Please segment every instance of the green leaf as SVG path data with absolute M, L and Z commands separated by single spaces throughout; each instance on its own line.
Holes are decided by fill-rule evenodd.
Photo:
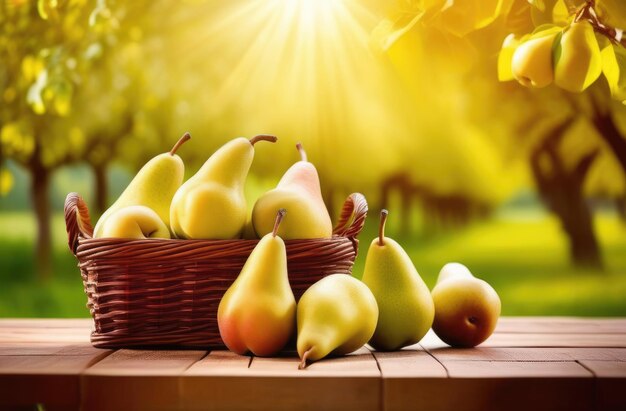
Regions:
M 512 61 L 513 55 L 516 49 L 520 45 L 520 40 L 514 34 L 510 34 L 510 35 L 506 37 L 503 43 L 502 47 L 498 56 L 498 80 L 503 82 L 506 81 L 515 80 L 512 72 Z
M 52 85 L 54 92 L 53 106 L 57 114 L 61 116 L 65 116 L 69 114 L 71 108 L 71 104 L 73 92 L 73 86 L 67 79 L 63 79 L 56 82 Z
M 47 84 L 48 79 L 48 75 L 47 70 L 43 69 L 39 74 L 35 82 L 31 86 L 28 90 L 26 100 L 29 105 L 34 113 L 41 115 L 46 112 L 46 108 L 42 97 L 42 93 L 44 89 Z
M 545 0 L 528 0 L 528 3 L 532 6 L 534 7 L 542 13 L 546 11 L 546 7 Z
M 14 178 L 12 173 L 6 168 L 2 168 L 0 171 L 0 197 L 4 197 L 11 191 L 14 185 Z
M 37 0 L 37 10 L 40 17 L 44 20 L 48 20 L 52 17 L 57 17 L 57 13 L 58 1 L 56 0 Z
M 619 45 L 610 44 L 601 50 L 602 60 L 602 65 L 603 73 L 607 81 L 611 91 L 612 98 L 626 103 L 626 49 Z
M 414 27 L 421 19 L 425 15 L 424 11 L 417 13 L 407 24 L 398 26 L 398 23 L 387 19 L 385 19 L 378 24 L 374 29 L 370 37 L 370 45 L 375 52 L 385 52 L 400 38 Z
M 554 23 L 554 17 L 553 12 L 559 0 L 542 0 L 543 4 L 541 8 L 535 7 L 531 7 L 531 17 L 535 26 L 539 26 L 545 24 L 550 24 Z
M 620 29 L 626 29 L 626 1 L 622 0 L 596 0 L 595 9 L 600 20 L 604 23 L 612 27 Z
M 494 22 L 504 11 L 505 0 L 464 0 L 460 1 L 448 1 L 447 6 L 443 8 L 439 17 L 443 28 L 449 32 L 459 37 L 462 37 L 473 31 L 483 28 Z

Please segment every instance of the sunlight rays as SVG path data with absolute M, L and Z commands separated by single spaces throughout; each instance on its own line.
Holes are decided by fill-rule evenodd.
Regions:
M 219 122 L 227 115 L 235 116 L 229 120 L 234 133 L 241 135 L 262 131 L 280 134 L 284 144 L 280 148 L 289 161 L 293 160 L 291 143 L 300 140 L 304 141 L 310 153 L 320 162 L 337 163 L 337 171 L 331 178 L 348 178 L 351 165 L 336 161 L 344 153 L 362 150 L 364 156 L 374 157 L 388 150 L 385 136 L 397 138 L 407 132 L 394 107 L 402 105 L 397 90 L 392 90 L 396 79 L 384 60 L 374 55 L 369 47 L 370 32 L 378 19 L 355 0 L 268 0 L 260 1 L 209 2 L 202 7 L 203 12 L 195 15 L 170 37 L 165 48 L 172 56 L 172 64 L 178 67 L 179 77 L 190 76 L 191 92 L 206 94 L 198 99 L 205 121 Z M 372 174 L 380 174 L 382 170 L 374 170 Z

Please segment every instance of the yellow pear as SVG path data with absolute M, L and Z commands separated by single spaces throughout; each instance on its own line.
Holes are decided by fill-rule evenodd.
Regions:
M 432 298 L 428 287 L 418 273 L 409 256 L 397 242 L 390 238 L 384 236 L 384 228 L 388 210 L 382 210 L 378 238 L 373 240 L 367 254 L 362 281 L 370 288 L 376 299 L 379 311 L 378 321 L 374 335 L 369 342 L 371 346 L 379 350 L 391 351 L 419 342 L 431 327 L 433 321 L 435 310 Z
M 547 86 L 552 83 L 554 78 L 553 57 L 552 49 L 555 40 L 558 33 L 551 30 L 546 34 L 531 38 L 521 43 L 514 51 L 511 64 L 511 70 L 514 77 L 519 83 L 527 87 L 541 88 Z
M 184 175 L 184 164 L 179 156 L 175 154 L 178 148 L 190 138 L 189 133 L 185 133 L 174 146 L 170 152 L 160 154 L 153 158 L 144 165 L 119 197 L 103 214 L 98 221 L 94 229 L 94 238 L 103 237 L 103 231 L 111 214 L 122 208 L 133 205 L 142 205 L 154 210 L 164 225 L 169 226 L 170 204 L 175 193 L 182 183 Z
M 230 141 L 218 149 L 204 164 L 197 173 L 184 183 L 176 192 L 172 200 L 170 211 L 171 228 L 176 237 L 180 238 L 203 239 L 229 239 L 240 238 L 246 222 L 247 209 L 244 194 L 244 184 L 254 157 L 254 144 L 260 141 L 276 142 L 276 136 L 260 135 L 249 139 L 241 137 Z
M 363 346 L 372 336 L 376 327 L 378 316 L 378 309 L 375 297 L 366 285 L 350 275 L 344 274 L 334 274 L 326 277 L 313 284 L 302 296 L 298 303 L 297 310 L 297 350 L 301 360 L 300 369 L 305 368 L 308 361 L 315 361 L 325 357 L 330 354 L 341 355 L 352 352 Z
M 268 191 L 257 200 L 252 210 L 252 222 L 256 232 L 259 237 L 272 231 L 274 217 L 279 209 L 284 208 L 289 210 L 290 218 L 279 228 L 279 235 L 285 239 L 330 238 L 332 234 L 332 223 L 329 214 L 322 197 L 318 173 L 314 165 L 307 161 L 306 153 L 300 143 L 296 145 L 302 159 L 291 166 L 283 176 L 275 189 Z
M 134 239 L 157 238 L 170 238 L 169 228 L 164 223 L 156 212 L 150 208 L 145 206 L 136 205 L 134 206 L 129 206 L 114 210 L 108 217 L 106 224 L 103 227 L 100 238 L 125 238 Z
M 276 234 L 286 210 L 280 210 L 277 215 L 273 232 L 263 237 L 251 253 L 238 277 L 228 289 L 221 300 L 218 309 L 218 326 L 223 341 L 230 350 L 241 355 L 250 352 L 258 356 L 271 356 L 284 347 L 293 333 L 295 326 L 296 302 L 288 280 L 286 249 L 283 240 Z
M 485 281 L 474 277 L 468 268 L 458 263 L 448 263 L 441 269 L 436 286 L 432 289 L 432 295 L 435 307 L 435 316 L 432 328 L 442 341 L 452 346 L 461 347 L 473 347 L 483 342 L 493 333 L 501 311 L 501 301 L 495 290 Z
M 581 92 L 591 85 L 600 75 L 602 71 L 602 58 L 598 42 L 595 36 L 594 29 L 588 21 L 584 20 L 571 24 L 562 35 L 559 43 L 555 50 L 555 84 L 564 89 L 571 92 Z

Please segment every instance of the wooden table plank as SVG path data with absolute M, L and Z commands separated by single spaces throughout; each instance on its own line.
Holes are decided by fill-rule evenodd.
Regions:
M 0 409 L 43 402 L 50 408 L 80 406 L 84 409 L 172 409 L 273 409 L 387 409 L 391 410 L 506 409 L 593 409 L 597 399 L 597 410 L 626 410 L 622 394 L 626 385 L 626 319 L 536 318 L 502 318 L 494 335 L 479 347 L 472 349 L 451 349 L 430 332 L 421 343 L 398 352 L 370 352 L 364 349 L 353 355 L 316 362 L 303 371 L 297 370 L 298 360 L 292 352 L 277 358 L 251 358 L 217 350 L 206 356 L 205 351 L 166 351 L 120 350 L 114 353 L 93 348 L 88 340 L 92 324 L 90 319 L 62 320 L 42 320 L 0 319 Z
M 115 352 L 83 372 L 81 378 L 81 409 L 98 411 L 103 410 L 172 410 L 181 409 L 182 405 L 181 394 L 181 377 L 185 370 L 208 354 L 204 351 L 162 350 L 133 350 L 123 349 Z
M 251 361 L 246 357 L 224 352 L 214 352 L 188 369 L 183 380 L 183 397 L 186 409 L 225 410 L 255 409 L 260 410 L 378 410 L 380 395 L 380 374 L 375 360 L 367 349 L 362 349 L 345 357 L 333 358 L 311 364 L 304 370 L 297 370 L 299 360 L 295 353 L 284 353 L 281 357 L 267 358 L 254 357 Z
M 428 352 L 440 361 L 458 360 L 491 361 L 565 361 L 588 360 L 626 361 L 626 348 L 593 348 L 575 347 L 571 348 L 565 347 L 498 347 L 480 346 L 472 349 L 445 347 L 430 349 Z
M 41 403 L 51 406 L 78 406 L 80 397 L 80 383 L 79 374 L 84 370 L 111 352 L 107 350 L 99 350 L 97 354 L 79 355 L 75 356 L 71 355 L 46 355 L 32 356 L 20 355 L 16 356 L 8 355 L 0 357 L 0 406 L 31 405 Z
M 90 318 L 72 318 L 68 319 L 48 318 L 0 318 L 0 328 L 17 328 L 38 329 L 65 328 L 93 329 L 93 320 Z
M 91 365 L 110 354 L 112 351 L 93 348 L 89 341 L 91 321 L 77 320 L 43 320 L 1 319 L 0 324 L 0 403 L 1 407 L 32 406 L 37 403 L 43 403 L 47 408 L 60 407 L 78 407 L 80 400 L 80 373 Z
M 626 410 L 626 397 L 624 393 L 626 390 L 626 362 L 600 361 L 583 360 L 579 362 L 588 369 L 597 377 L 596 388 L 597 410 L 610 410 L 621 411 Z
M 626 334 L 567 334 L 559 333 L 553 334 L 525 333 L 495 333 L 478 347 L 569 347 L 626 348 Z M 420 343 L 426 350 L 431 350 L 449 346 L 436 337 L 431 329 Z
M 498 322 L 495 333 L 541 333 L 552 334 L 556 333 L 573 334 L 609 334 L 613 333 L 626 334 L 626 318 L 600 318 L 578 317 L 503 317 Z

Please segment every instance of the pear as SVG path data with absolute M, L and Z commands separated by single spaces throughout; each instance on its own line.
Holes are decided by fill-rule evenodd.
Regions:
M 267 141 L 274 142 L 278 139 L 274 136 L 259 135 L 249 139 L 241 137 L 230 141 L 218 149 L 203 165 L 198 172 L 183 184 L 176 192 L 173 198 L 170 210 L 171 228 L 176 237 L 180 238 L 203 239 L 231 239 L 240 238 L 246 222 L 247 208 L 244 193 L 244 186 L 254 155 L 254 144 L 259 141 Z
M 322 197 L 318 173 L 314 165 L 307 161 L 307 155 L 300 143 L 296 145 L 302 159 L 290 167 L 280 180 L 276 188 L 267 192 L 258 199 L 253 207 L 252 222 L 256 233 L 260 237 L 272 231 L 273 217 L 280 208 L 288 209 L 291 217 L 280 227 L 279 235 L 284 239 L 328 238 L 332 237 L 332 223 Z
M 230 350 L 241 355 L 251 352 L 258 356 L 272 356 L 285 346 L 295 329 L 296 302 L 288 280 L 286 249 L 283 240 L 276 234 L 286 210 L 279 210 L 273 231 L 262 238 L 251 253 L 238 277 L 228 289 L 221 300 L 218 309 L 218 327 L 223 341 Z
M 307 361 L 315 361 L 323 358 L 330 354 L 341 355 L 352 352 L 363 346 L 373 335 L 378 317 L 378 309 L 375 297 L 365 284 L 348 274 L 334 274 L 323 278 L 311 286 L 300 298 L 297 308 L 297 350 L 301 360 L 300 369 L 306 368 Z
M 587 20 L 581 20 L 570 25 L 563 34 L 558 45 L 555 50 L 555 84 L 564 89 L 571 92 L 581 92 L 591 85 L 600 75 L 602 71 L 602 59 L 600 49 L 592 26 Z
M 541 88 L 547 86 L 552 83 L 554 78 L 553 55 L 552 48 L 558 33 L 551 30 L 546 34 L 531 38 L 521 43 L 514 51 L 511 66 L 512 73 L 515 79 L 521 84 L 527 87 Z
M 436 286 L 431 290 L 435 307 L 435 316 L 433 324 L 433 330 L 441 340 L 452 346 L 459 347 L 474 347 L 484 341 L 494 332 L 501 309 L 501 301 L 495 290 L 485 281 L 475 277 L 466 266 L 458 263 L 448 263 L 441 269 Z
M 115 210 L 109 215 L 106 223 L 103 227 L 101 234 L 101 238 L 130 238 L 135 239 L 158 238 L 170 238 L 169 228 L 164 223 L 156 212 L 149 207 L 138 205 L 125 207 Z
M 170 204 L 177 189 L 181 186 L 184 176 L 184 164 L 180 157 L 175 154 L 179 147 L 192 137 L 186 132 L 169 152 L 158 155 L 144 165 L 119 197 L 102 215 L 95 226 L 93 237 L 98 238 L 103 237 L 104 229 L 110 216 L 117 210 L 128 206 L 141 205 L 152 209 L 166 226 L 169 226 Z
M 419 342 L 431 327 L 435 311 L 432 297 L 429 289 L 418 273 L 410 258 L 401 246 L 394 240 L 384 236 L 384 229 L 387 216 L 387 210 L 382 209 L 378 238 L 373 240 L 367 254 L 362 281 L 370 288 L 376 299 L 379 310 L 378 321 L 375 332 L 369 344 L 378 350 L 391 351 Z

